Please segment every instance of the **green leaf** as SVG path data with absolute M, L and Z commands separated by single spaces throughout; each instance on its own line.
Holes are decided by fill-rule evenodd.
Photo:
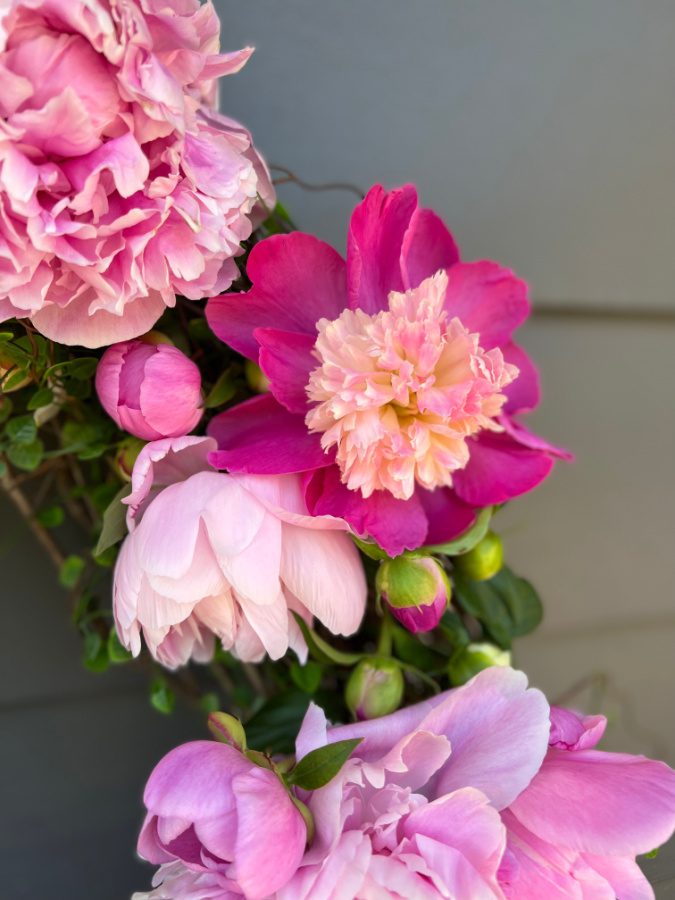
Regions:
M 485 630 L 499 646 L 505 649 L 510 649 L 513 630 L 512 621 L 508 610 L 503 600 L 489 581 L 477 582 L 466 578 L 457 571 L 453 575 L 455 595 L 460 606 L 482 624 Z
M 208 729 L 217 741 L 232 745 L 243 751 L 247 749 L 246 733 L 244 727 L 239 719 L 225 712 L 217 711 L 211 713 L 208 717 Z
M 65 519 L 65 513 L 63 507 L 57 504 L 53 504 L 37 513 L 36 518 L 38 522 L 47 528 L 52 528 L 57 527 L 63 523 Z
M 87 381 L 92 377 L 96 370 L 98 363 L 98 359 L 94 357 L 80 357 L 70 360 L 56 363 L 48 368 L 43 375 L 43 380 L 45 380 L 50 376 L 67 377 L 82 381 Z
M 5 422 L 10 416 L 13 410 L 13 404 L 10 398 L 6 397 L 0 397 L 0 423 Z
M 291 666 L 290 671 L 291 677 L 296 686 L 301 690 L 312 696 L 320 686 L 322 675 L 322 666 L 315 662 L 307 661 L 303 666 L 294 661 Z
M 6 463 L 1 459 L 0 460 L 0 478 L 6 475 L 7 471 L 8 471 Z
M 80 556 L 74 554 L 67 557 L 64 561 L 59 572 L 59 582 L 64 588 L 71 589 L 76 586 L 84 570 L 86 564 L 84 559 Z
M 227 368 L 219 377 L 207 396 L 203 406 L 207 409 L 212 409 L 223 405 L 231 399 L 236 394 L 236 387 L 233 381 L 232 376 L 231 368 Z
M 13 333 L 8 331 L 3 331 L 5 332 L 0 332 L 0 343 L 2 343 L 13 339 L 14 338 L 14 334 Z
M 125 519 L 127 507 L 120 501 L 131 493 L 131 485 L 124 485 L 115 496 L 103 514 L 103 526 L 94 552 L 94 556 L 99 556 L 116 544 L 125 536 L 127 530 Z
M 507 567 L 503 567 L 489 582 L 501 597 L 509 612 L 512 623 L 511 630 L 512 637 L 519 637 L 530 633 L 541 623 L 543 616 L 543 607 L 538 594 L 532 585 L 526 580 L 517 576 Z
M 35 410 L 47 406 L 52 402 L 54 395 L 51 389 L 52 388 L 44 387 L 37 390 L 30 399 L 27 405 L 27 410 Z
M 353 535 L 352 534 L 352 539 L 358 548 L 369 558 L 376 561 L 386 560 L 390 559 L 387 553 L 374 542 L 362 540 Z
M 325 663 L 330 662 L 343 666 L 351 666 L 358 662 L 365 654 L 347 653 L 336 649 L 312 630 L 309 627 L 301 616 L 294 612 L 292 612 L 302 632 L 309 649 L 312 654 L 317 661 Z
M 304 756 L 287 776 L 287 782 L 305 790 L 315 790 L 328 784 L 338 773 L 353 751 L 361 742 L 361 737 L 337 742 L 318 748 Z
M 83 662 L 86 668 L 93 672 L 100 672 L 107 669 L 109 661 L 107 649 L 101 636 L 97 631 L 92 630 L 86 632 L 84 637 L 83 652 Z
M 268 752 L 284 754 L 293 752 L 296 737 L 310 701 L 309 695 L 297 690 L 290 690 L 270 698 L 252 718 L 247 721 L 245 726 L 249 744 Z
M 165 715 L 171 714 L 175 706 L 175 695 L 163 678 L 157 678 L 152 683 L 150 687 L 150 703 L 157 711 Z
M 12 418 L 5 427 L 5 433 L 12 443 L 28 445 L 34 443 L 37 437 L 37 427 L 32 415 L 26 415 Z
M 107 652 L 110 662 L 116 664 L 122 664 L 132 660 L 132 654 L 121 643 L 114 627 L 109 632 L 107 644 Z
M 432 671 L 443 666 L 446 658 L 427 646 L 420 640 L 405 629 L 398 626 L 392 626 L 391 631 L 396 657 L 403 662 L 423 671 Z
M 14 466 L 25 471 L 34 471 L 40 464 L 44 456 L 44 445 L 40 439 L 36 439 L 30 444 L 15 443 L 11 444 L 7 450 L 7 457 Z
M 452 541 L 435 545 L 429 545 L 420 548 L 413 553 L 442 553 L 449 556 L 461 555 L 469 551 L 482 540 L 487 533 L 494 510 L 494 507 L 485 507 L 480 511 L 474 524 L 464 533 Z
M 454 648 L 462 647 L 468 645 L 471 639 L 468 631 L 464 625 L 460 617 L 453 611 L 449 610 L 444 613 L 439 626 L 444 635 L 446 636 Z
M 27 377 L 29 377 L 29 368 L 25 367 L 17 368 L 5 377 L 2 382 L 2 390 L 8 393 L 13 390 L 22 386 Z

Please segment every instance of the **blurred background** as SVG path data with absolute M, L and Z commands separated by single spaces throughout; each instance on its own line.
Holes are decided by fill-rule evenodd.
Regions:
M 345 0 L 320 6 L 311 0 L 215 0 L 223 21 L 223 49 L 254 45 L 258 51 L 244 71 L 222 83 L 221 109 L 248 125 L 265 157 L 307 182 L 348 181 L 365 190 L 377 180 L 390 187 L 410 180 L 453 229 L 466 259 L 492 257 L 530 281 L 536 311 L 520 338 L 541 368 L 545 395 L 533 422 L 539 432 L 575 451 L 577 463 L 559 466 L 543 488 L 510 506 L 497 520 L 512 567 L 536 583 L 547 613 L 540 630 L 517 644 L 515 660 L 551 698 L 609 715 L 606 748 L 659 756 L 675 764 L 673 685 L 675 678 L 675 402 L 675 6 L 671 0 L 472 1 Z M 12 900 L 52 897 L 70 900 L 121 900 L 149 883 L 150 869 L 133 860 L 143 781 L 161 754 L 182 740 L 204 736 L 201 719 L 185 710 L 165 718 L 148 707 L 146 680 L 127 670 L 93 675 L 81 669 L 79 639 L 69 622 L 66 596 L 57 589 L 49 562 L 3 500 L 0 504 L 0 591 L 4 612 L 0 643 L 0 748 L 3 784 L 2 896 Z M 315 232 L 342 250 L 354 196 L 347 191 L 313 192 L 288 183 L 279 194 L 301 229 Z M 658 897 L 675 897 L 668 853 L 648 864 Z

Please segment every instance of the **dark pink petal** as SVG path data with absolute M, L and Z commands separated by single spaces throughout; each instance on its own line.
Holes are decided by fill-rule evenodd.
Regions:
M 510 414 L 529 411 L 537 407 L 541 398 L 541 394 L 538 371 L 526 352 L 518 345 L 512 342 L 501 348 L 503 356 L 505 361 L 518 367 L 519 371 L 518 377 L 503 390 L 508 399 L 503 411 Z
M 458 317 L 469 331 L 480 334 L 480 344 L 485 350 L 510 342 L 512 332 L 526 320 L 530 311 L 527 285 L 510 271 L 491 261 L 479 261 L 467 263 L 459 263 L 448 270 L 448 284 L 445 307 L 450 317 Z
M 545 439 L 533 433 L 519 422 L 509 416 L 500 416 L 499 421 L 507 435 L 524 447 L 550 454 L 551 456 L 568 461 L 572 461 L 574 457 L 573 453 L 565 449 L 552 444 Z
M 218 415 L 209 424 L 208 433 L 217 440 L 219 449 L 209 455 L 209 462 L 216 468 L 237 472 L 256 474 L 279 474 L 303 472 L 329 465 L 332 461 L 332 454 L 326 454 L 321 447 L 320 436 L 308 433 L 302 415 L 293 414 L 279 404 L 273 396 L 267 394 L 256 397 Z
M 457 537 L 469 528 L 475 522 L 476 514 L 474 509 L 462 501 L 452 489 L 443 487 L 430 491 L 419 487 L 416 493 L 424 509 L 428 522 L 428 529 L 425 544 L 431 545 L 444 543 Z
M 349 227 L 347 257 L 347 274 L 350 309 L 360 308 L 371 315 L 387 308 L 388 293 L 393 290 L 400 291 L 405 289 L 401 268 L 401 258 L 403 242 L 413 214 L 417 207 L 417 194 L 414 185 L 407 185 L 387 193 L 381 185 L 375 185 L 368 193 L 365 198 L 354 210 Z
M 553 467 L 553 460 L 544 452 L 524 447 L 507 434 L 484 431 L 470 443 L 470 460 L 465 469 L 457 471 L 453 476 L 455 491 L 466 503 L 480 507 L 502 503 L 532 489 L 545 479 Z
M 323 317 L 330 319 L 337 318 L 346 305 L 347 299 L 344 260 L 332 247 L 312 236 L 299 232 L 286 235 L 274 235 L 255 245 L 250 254 L 247 265 L 247 274 L 253 285 L 249 293 L 227 294 L 213 298 L 207 302 L 206 313 L 210 327 L 219 338 L 249 359 L 258 360 L 258 344 L 254 336 L 255 328 L 273 328 L 316 336 L 316 322 Z
M 522 824 L 540 838 L 553 844 L 583 853 L 632 856 L 645 853 L 665 843 L 671 836 L 675 827 L 675 773 L 666 764 L 631 755 L 590 750 L 574 751 L 551 749 L 538 773 L 527 788 L 511 805 L 511 811 Z
M 260 345 L 259 364 L 270 382 L 270 390 L 279 402 L 292 412 L 306 414 L 308 406 L 308 400 L 306 389 L 311 371 L 319 364 L 312 352 L 315 342 L 313 335 L 282 331 L 270 328 L 257 328 L 253 335 Z
M 338 467 L 333 465 L 312 473 L 307 479 L 305 495 L 309 511 L 314 515 L 332 515 L 345 519 L 359 536 L 372 538 L 391 556 L 398 555 L 407 549 L 415 549 L 424 543 L 427 530 L 427 520 L 423 507 L 415 494 L 408 500 L 395 499 L 388 491 L 376 491 L 365 500 L 360 492 L 349 490 L 341 481 Z
M 459 251 L 452 235 L 438 215 L 431 210 L 417 208 L 411 218 L 409 227 L 404 237 L 401 254 L 401 268 L 405 289 L 415 288 L 424 280 L 442 269 L 447 269 L 459 262 Z

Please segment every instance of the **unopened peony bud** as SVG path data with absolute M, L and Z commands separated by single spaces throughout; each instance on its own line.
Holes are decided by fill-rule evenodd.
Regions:
M 198 367 L 176 347 L 166 343 L 152 343 L 145 340 L 133 340 L 113 345 L 105 351 L 99 363 L 96 375 L 96 389 L 101 403 L 106 411 L 120 428 L 146 441 L 185 435 L 195 427 L 202 415 L 201 379 Z
M 457 652 L 450 661 L 448 668 L 448 674 L 453 685 L 462 685 L 484 669 L 494 666 L 507 667 L 511 665 L 511 653 L 490 643 L 474 643 L 468 645 Z
M 409 558 L 403 556 L 382 562 L 377 574 L 376 585 L 381 597 L 395 618 L 412 633 L 425 632 L 435 628 L 446 609 L 451 595 L 451 588 L 447 577 L 438 562 L 431 557 Z
M 267 393 L 270 388 L 270 384 L 269 380 L 260 367 L 254 362 L 250 360 L 245 360 L 245 374 L 246 380 L 251 390 L 257 393 Z
M 348 707 L 357 720 L 372 719 L 387 715 L 398 709 L 403 698 L 405 683 L 400 667 L 392 660 L 385 658 L 371 658 L 359 662 L 352 672 L 346 685 L 345 698 Z
M 503 545 L 500 537 L 492 531 L 488 531 L 484 538 L 468 552 L 454 559 L 454 563 L 461 573 L 476 581 L 482 581 L 490 579 L 499 572 L 503 564 Z
M 129 437 L 122 441 L 118 446 L 115 458 L 115 468 L 117 472 L 123 480 L 130 482 L 134 465 L 138 456 L 145 445 L 145 442 L 135 437 Z

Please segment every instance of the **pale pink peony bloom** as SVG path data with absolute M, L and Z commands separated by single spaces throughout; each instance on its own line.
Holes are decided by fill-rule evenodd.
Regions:
M 153 864 L 168 864 L 169 871 L 180 872 L 183 883 L 168 894 L 157 893 L 153 896 L 190 897 L 184 890 L 212 879 L 220 891 L 212 894 L 195 892 L 194 897 L 243 897 L 247 900 L 264 900 L 290 879 L 297 869 L 304 852 L 307 836 L 304 820 L 276 774 L 251 762 L 240 752 L 231 746 L 211 741 L 197 741 L 182 745 L 166 755 L 154 769 L 143 792 L 147 814 L 138 842 L 139 855 Z M 186 870 L 193 875 L 186 878 Z
M 309 431 L 322 433 L 321 446 L 326 451 L 334 447 L 345 485 L 367 497 L 377 490 L 386 490 L 399 499 L 410 499 L 417 483 L 428 490 L 453 484 L 452 473 L 467 466 L 470 451 L 467 439 L 484 429 L 504 431 L 496 419 L 507 399 L 502 390 L 518 376 L 518 367 L 505 362 L 500 348 L 484 351 L 479 345 L 479 334 L 471 334 L 458 319 L 444 311 L 449 276 L 442 270 L 404 293 L 393 291 L 388 294 L 388 309 L 373 314 L 347 309 L 335 320 L 320 319 L 314 353 L 320 364 L 310 375 L 307 393 L 310 401 L 317 404 L 305 416 Z
M 43 334 L 60 342 L 95 347 L 134 337 L 148 330 L 180 293 L 195 300 L 227 288 L 238 274 L 234 259 L 263 209 L 275 201 L 269 176 L 245 128 L 213 110 L 217 78 L 240 70 L 252 49 L 219 55 L 219 22 L 211 1 L 188 0 L 5 0 L 0 16 L 0 254 L 0 320 L 27 316 Z
M 134 340 L 113 345 L 105 351 L 98 365 L 96 375 L 96 390 L 102 406 L 120 428 L 146 441 L 185 435 L 195 427 L 202 415 L 201 377 L 199 367 L 177 348 L 169 344 L 156 344 L 141 340 Z
M 307 651 L 292 610 L 309 620 L 315 615 L 332 633 L 351 634 L 359 627 L 365 605 L 366 584 L 359 556 L 343 521 L 332 516 L 311 517 L 307 512 L 297 475 L 276 477 L 229 475 L 212 470 L 206 459 L 216 444 L 211 438 L 186 437 L 149 443 L 141 452 L 134 467 L 127 520 L 130 532 L 120 551 L 114 578 L 114 615 L 121 642 L 137 656 L 143 636 L 155 659 L 172 669 L 192 659 L 205 662 L 213 656 L 215 637 L 242 660 L 258 661 L 267 653 L 273 660 L 282 657 L 290 645 L 302 658 Z

